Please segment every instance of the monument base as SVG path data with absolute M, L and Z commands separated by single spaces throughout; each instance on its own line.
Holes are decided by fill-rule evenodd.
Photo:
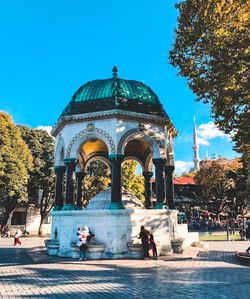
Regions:
M 116 210 L 104 209 L 100 210 L 85 209 L 81 210 L 64 210 L 52 212 L 52 232 L 57 231 L 59 244 L 58 255 L 71 257 L 74 255 L 72 249 L 72 244 L 77 243 L 77 231 L 78 227 L 88 226 L 91 231 L 95 236 L 93 241 L 97 244 L 101 244 L 105 245 L 105 249 L 101 257 L 111 259 L 135 257 L 142 256 L 139 252 L 135 253 L 134 247 L 130 245 L 140 244 L 142 242 L 138 238 L 139 233 L 142 225 L 153 234 L 158 247 L 157 248 L 159 255 L 167 254 L 172 251 L 171 242 L 177 223 L 177 210 L 168 210 L 124 209 Z

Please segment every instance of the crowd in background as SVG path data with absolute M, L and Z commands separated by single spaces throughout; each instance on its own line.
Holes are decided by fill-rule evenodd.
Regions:
M 191 209 L 193 210 L 187 211 L 180 210 L 178 220 L 179 223 L 187 223 L 189 229 L 194 230 L 225 230 L 229 229 L 232 230 L 236 229 L 240 230 L 246 228 L 247 225 L 246 220 L 244 222 L 242 217 L 238 216 L 237 218 L 219 215 L 219 216 L 216 215 L 207 211 L 200 211 L 195 209 Z

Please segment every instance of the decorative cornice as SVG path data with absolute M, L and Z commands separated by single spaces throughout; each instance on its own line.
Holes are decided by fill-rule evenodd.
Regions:
M 88 124 L 86 129 L 83 130 L 77 133 L 72 139 L 69 144 L 68 149 L 67 147 L 66 157 L 70 157 L 71 151 L 72 148 L 74 144 L 79 138 L 83 136 L 87 136 L 93 133 L 96 133 L 102 135 L 108 142 L 110 146 L 111 153 L 115 153 L 116 151 L 115 143 L 112 137 L 105 131 L 101 129 L 97 128 L 95 128 L 93 124 Z
M 165 144 L 164 140 L 159 139 L 161 138 L 156 137 L 153 131 L 147 130 L 143 124 L 139 124 L 137 128 L 132 129 L 126 132 L 121 138 L 118 144 L 117 149 L 117 150 L 119 154 L 122 150 L 123 145 L 126 139 L 131 135 L 138 132 L 138 133 L 140 132 L 144 134 L 146 136 L 148 136 L 154 139 L 157 144 L 159 148 L 160 153 L 163 154 L 165 153 Z
M 90 121 L 102 119 L 108 119 L 116 117 L 117 118 L 121 118 L 131 120 L 136 120 L 139 122 L 146 122 L 158 124 L 166 126 L 169 131 L 171 131 L 171 134 L 174 138 L 177 134 L 177 130 L 174 127 L 169 117 L 163 117 L 155 116 L 139 113 L 116 109 L 117 110 L 112 110 L 90 113 L 82 114 L 70 116 L 64 116 L 60 118 L 58 122 L 53 128 L 51 133 L 55 138 L 57 135 L 66 124 L 81 122 L 86 121 Z

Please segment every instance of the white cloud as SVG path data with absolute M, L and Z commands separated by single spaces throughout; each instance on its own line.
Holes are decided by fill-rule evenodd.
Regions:
M 51 135 L 52 126 L 40 126 L 36 127 L 36 129 L 41 130 L 45 130 L 46 131 Z
M 208 145 L 210 144 L 209 140 L 219 137 L 223 138 L 228 136 L 217 128 L 217 126 L 212 122 L 207 122 L 209 123 L 202 124 L 197 127 L 197 139 L 199 144 L 204 145 Z
M 197 141 L 199 145 L 203 145 L 207 146 L 211 144 L 205 139 L 198 137 L 197 136 Z
M 189 171 L 193 166 L 194 168 L 194 166 L 193 162 L 177 161 L 175 161 L 175 173 L 176 171 L 177 175 L 181 175 L 184 172 Z

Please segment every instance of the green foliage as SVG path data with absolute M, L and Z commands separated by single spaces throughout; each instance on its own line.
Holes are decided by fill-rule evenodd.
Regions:
M 202 100 L 205 103 L 210 103 L 212 115 L 219 126 L 224 132 L 232 135 L 238 151 L 244 154 L 245 158 L 250 161 L 250 109 L 249 104 L 250 100 L 249 89 L 249 72 L 250 50 L 249 45 L 250 11 L 250 3 L 246 0 L 185 0 L 176 5 L 180 13 L 178 20 L 178 26 L 174 45 L 170 55 L 171 62 L 174 66 L 178 66 L 180 70 L 180 74 L 188 79 L 188 83 L 190 87 L 197 96 L 198 101 Z
M 50 211 L 53 205 L 54 201 L 55 184 L 54 161 L 54 141 L 53 137 L 49 135 L 46 131 L 42 130 L 32 129 L 25 126 L 19 126 L 22 136 L 23 140 L 25 141 L 29 148 L 33 158 L 33 168 L 29 172 L 30 177 L 27 185 L 28 189 L 29 196 L 30 202 L 34 201 L 34 203 L 37 202 L 38 196 L 38 189 L 42 190 L 42 194 L 40 204 L 41 224 L 39 230 L 39 234 L 41 234 L 41 226 L 43 221 L 46 216 Z
M 130 160 L 123 163 L 122 168 L 122 186 L 128 191 L 132 193 L 138 197 L 143 203 L 144 200 L 144 179 L 143 175 L 136 175 L 136 168 L 138 164 L 135 160 Z
M 226 212 L 234 212 L 232 203 L 234 199 L 239 191 L 235 180 L 230 174 L 233 172 L 240 172 L 242 168 L 242 164 L 240 163 L 239 159 L 229 160 L 224 158 L 220 158 L 216 160 L 209 160 L 204 163 L 200 169 L 196 174 L 194 178 L 196 182 L 200 188 L 200 203 L 201 207 L 217 214 L 223 211 Z
M 95 196 L 98 193 L 104 190 L 109 186 L 111 182 L 110 175 L 111 175 L 109 167 L 101 161 L 97 160 L 90 163 L 87 170 L 87 174 L 84 180 L 84 206 L 86 206 L 91 198 Z M 134 194 L 142 201 L 144 200 L 144 177 L 141 175 L 136 175 L 136 168 L 138 164 L 134 161 L 130 160 L 122 164 L 122 186 L 128 191 Z
M 10 213 L 15 209 L 17 202 L 28 201 L 27 190 L 27 185 L 29 177 L 28 171 L 32 169 L 32 157 L 30 152 L 27 146 L 21 137 L 18 127 L 14 125 L 10 116 L 6 113 L 0 112 L 0 199 L 3 203 L 5 207 L 5 213 L 2 219 L 2 226 L 6 224 L 8 220 Z
M 229 189 L 227 193 L 228 200 L 230 201 L 230 205 L 228 211 L 231 212 L 232 216 L 236 217 L 238 215 L 244 215 L 249 211 L 250 207 L 250 197 L 248 191 L 247 185 L 248 175 L 246 167 L 239 167 L 241 168 L 233 169 L 229 170 L 227 175 L 230 180 L 233 180 L 234 183 L 233 188 Z
M 108 166 L 101 161 L 97 160 L 90 163 L 87 170 L 87 175 L 85 176 L 84 183 L 84 201 L 83 205 L 86 206 L 91 198 L 93 197 L 98 193 L 104 190 L 109 186 L 111 181 L 110 176 L 110 170 Z

